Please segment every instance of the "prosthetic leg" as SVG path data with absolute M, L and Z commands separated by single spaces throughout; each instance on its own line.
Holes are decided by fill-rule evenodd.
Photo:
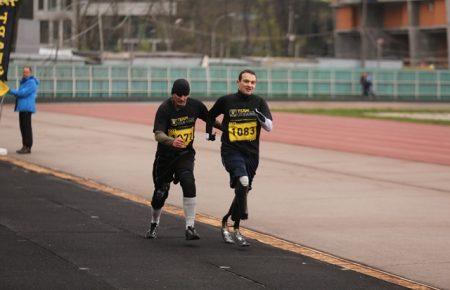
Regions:
M 248 176 L 241 176 L 236 184 L 235 189 L 235 196 L 228 212 L 222 219 L 222 237 L 226 243 L 235 243 L 241 246 L 248 246 L 250 245 L 245 239 L 242 235 L 239 230 L 240 220 L 248 219 L 247 201 L 248 189 L 249 181 Z M 234 223 L 234 239 L 228 228 L 227 222 L 230 215 Z
M 234 198 L 231 205 L 229 210 L 222 220 L 222 227 L 221 229 L 222 237 L 225 242 L 226 243 L 233 244 L 235 243 L 232 235 L 230 231 L 229 230 L 228 223 L 228 219 L 231 215 L 233 206 L 234 206 L 235 200 L 236 199 L 234 196 Z

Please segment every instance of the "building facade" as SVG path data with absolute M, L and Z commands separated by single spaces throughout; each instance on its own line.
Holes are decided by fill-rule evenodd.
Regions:
M 148 1 L 114 0 L 110 1 L 102 0 L 32 0 L 33 4 L 34 19 L 39 27 L 39 37 L 41 46 L 55 48 L 75 48 L 87 50 L 100 50 L 105 49 L 114 51 L 118 45 L 136 45 L 136 40 L 143 41 L 148 40 L 150 44 L 162 42 L 155 37 L 155 23 L 151 20 L 160 17 L 167 17 L 176 13 L 176 1 Z
M 448 19 L 450 0 L 333 0 L 335 31 L 335 57 L 350 58 L 360 58 L 363 66 L 365 61 L 369 59 L 401 59 L 407 64 L 414 66 L 432 65 L 436 67 L 448 67 L 449 61 L 449 28 Z
M 72 28 L 76 25 L 77 18 L 76 20 L 75 2 L 71 0 L 33 0 L 34 14 L 33 12 L 35 22 L 36 21 L 39 28 L 39 41 L 42 46 L 53 46 L 61 48 L 67 47 L 71 47 L 73 43 L 71 39 L 76 31 Z

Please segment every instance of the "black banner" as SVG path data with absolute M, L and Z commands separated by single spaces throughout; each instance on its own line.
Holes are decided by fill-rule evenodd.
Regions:
M 19 3 L 23 0 L 0 0 L 0 80 L 7 81 L 7 75 L 9 63 L 9 58 L 14 39 L 16 19 L 19 6 Z

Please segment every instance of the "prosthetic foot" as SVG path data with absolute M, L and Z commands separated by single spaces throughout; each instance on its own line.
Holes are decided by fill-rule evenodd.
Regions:
M 186 230 L 185 234 L 186 240 L 199 240 L 200 238 L 200 237 L 197 232 L 193 226 L 189 226 Z
M 158 224 L 156 223 L 151 223 L 150 228 L 146 233 L 145 236 L 146 239 L 155 239 L 157 236 L 157 232 Z
M 228 225 L 226 221 L 222 221 L 222 226 L 221 231 L 222 237 L 225 242 L 226 243 L 230 244 L 234 244 L 235 242 L 232 235 L 229 230 L 228 227 Z
M 234 239 L 236 244 L 242 247 L 245 247 L 250 246 L 250 245 L 244 237 L 237 228 L 236 230 L 235 228 L 234 235 Z

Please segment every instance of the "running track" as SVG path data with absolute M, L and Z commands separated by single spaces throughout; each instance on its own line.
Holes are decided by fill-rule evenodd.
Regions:
M 409 123 L 383 120 L 376 120 L 353 118 L 307 115 L 284 113 L 273 113 L 274 129 L 270 134 L 265 132 L 262 136 L 263 140 L 325 149 L 356 153 L 423 162 L 450 165 L 450 127 L 446 126 Z M 39 109 L 43 111 L 101 118 L 118 121 L 152 125 L 157 107 L 160 103 L 83 103 L 81 104 L 40 104 Z

